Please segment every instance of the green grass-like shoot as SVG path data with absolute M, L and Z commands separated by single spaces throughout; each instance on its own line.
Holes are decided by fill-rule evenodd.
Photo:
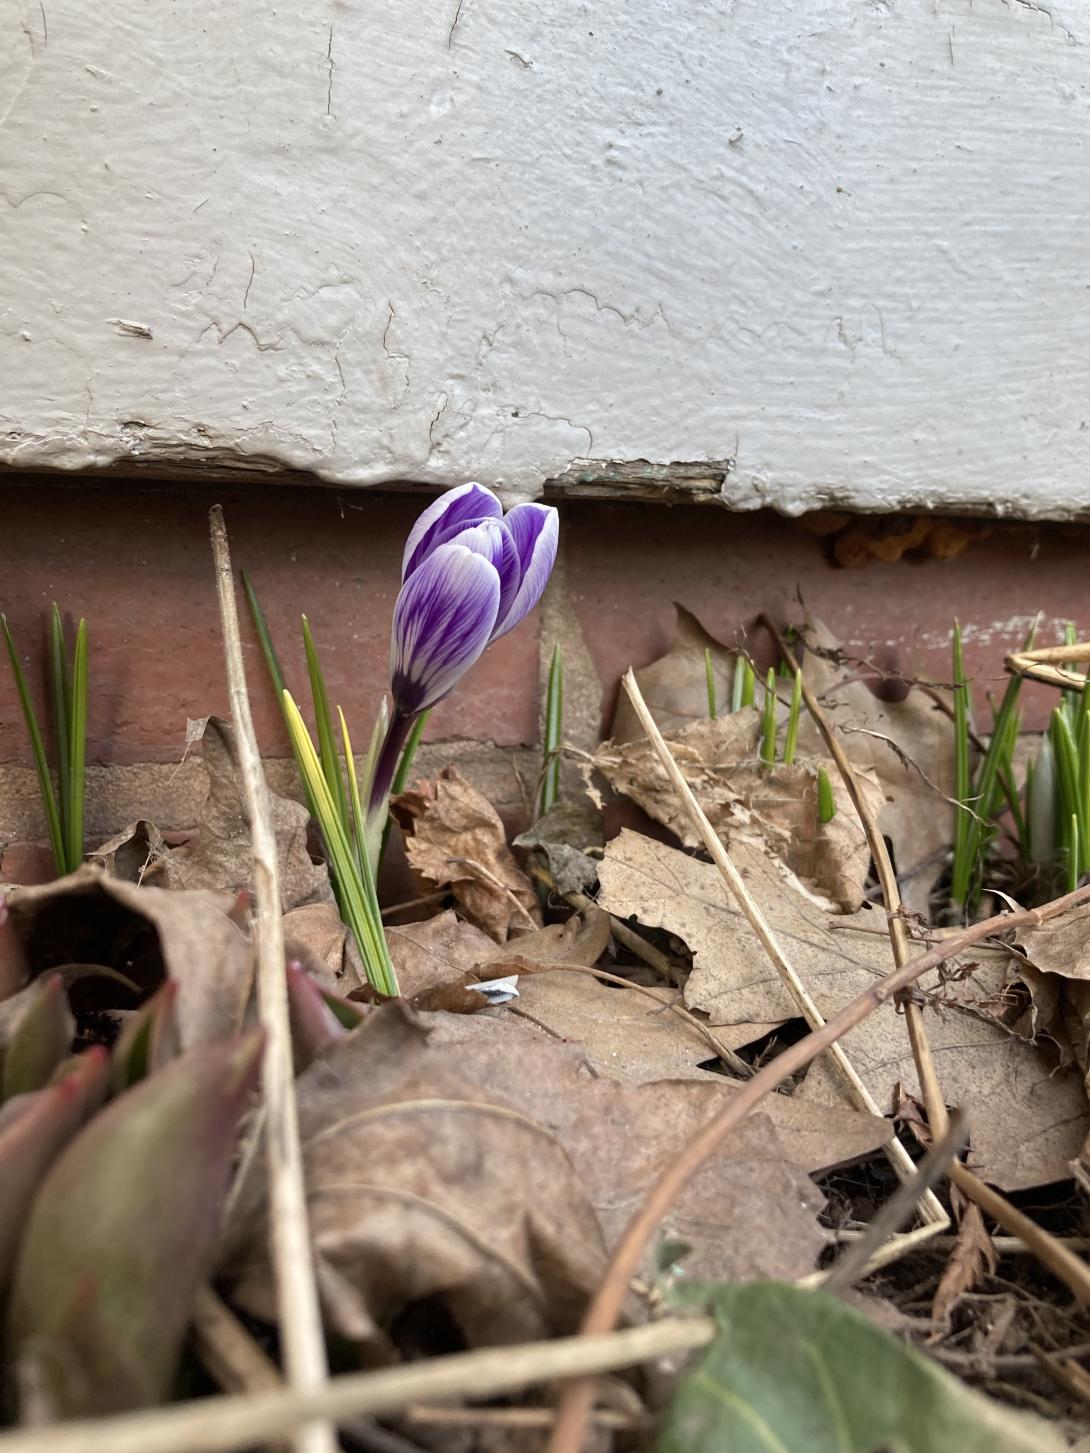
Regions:
M 760 759 L 766 766 L 774 765 L 776 758 L 776 714 L 777 708 L 776 683 L 776 674 L 774 668 L 770 667 L 767 672 L 761 730 Z
M 1078 815 L 1073 813 L 1070 819 L 1065 857 L 1066 869 L 1066 884 L 1068 892 L 1073 892 L 1077 888 L 1079 879 L 1080 833 Z
M 1015 673 L 1009 680 L 998 709 L 991 699 L 993 725 L 988 747 L 979 768 L 971 799 L 976 816 L 965 810 L 958 811 L 958 822 L 964 824 L 960 841 L 956 825 L 951 892 L 952 900 L 963 907 L 972 907 L 978 899 L 984 853 L 995 834 L 990 821 L 1000 812 L 1005 800 L 1010 807 L 1020 842 L 1025 834 L 1025 824 L 1013 785 L 1013 756 L 1020 726 L 1019 702 L 1022 678 Z M 955 729 L 956 773 L 968 772 L 969 744 L 967 699 L 968 691 L 960 649 L 960 631 L 955 624 Z M 1036 633 L 1035 624 L 1025 639 L 1023 650 L 1032 649 Z M 967 809 L 970 799 L 956 790 L 957 800 Z M 959 714 L 959 700 L 965 709 Z
M 708 717 L 714 721 L 717 717 L 717 711 L 716 692 L 712 653 L 710 647 L 705 647 L 704 654 L 705 676 L 708 712 Z
M 783 752 L 783 761 L 785 765 L 793 765 L 796 756 L 802 701 L 802 672 L 796 668 L 794 678 Z
M 826 824 L 832 821 L 837 811 L 831 782 L 826 771 L 823 767 L 819 767 L 817 773 L 818 817 L 821 824 Z
M 742 679 L 739 697 L 739 709 L 755 705 L 756 678 L 754 670 L 748 658 L 742 658 L 741 664 L 742 668 Z
M 971 795 L 969 724 L 969 689 L 965 674 L 960 624 L 955 620 L 953 631 L 954 733 L 955 765 L 954 797 L 958 807 L 955 818 L 951 897 L 964 907 L 969 895 L 969 886 L 975 861 L 971 848 L 971 828 L 973 821 L 970 811 Z
M 71 662 L 68 657 L 62 616 L 54 602 L 49 621 L 48 663 L 57 761 L 56 787 L 45 750 L 42 732 L 6 617 L 0 614 L 0 628 L 14 676 L 24 722 L 32 752 L 55 870 L 62 876 L 77 869 L 83 860 L 86 746 L 88 703 L 88 641 L 86 620 L 79 620 Z
M 373 875 L 369 867 L 369 856 L 365 849 L 357 855 L 332 796 L 311 737 L 290 693 L 285 689 L 282 703 L 291 740 L 302 775 L 316 806 L 316 818 L 341 890 L 342 916 L 357 942 L 369 982 L 383 995 L 398 995 L 398 987 L 385 938 Z M 345 733 L 346 757 L 351 757 L 351 746 Z
M 1037 754 L 1027 773 L 1025 811 L 1029 860 L 1042 865 L 1054 856 L 1057 844 L 1056 811 L 1056 780 L 1055 757 L 1050 733 L 1046 733 L 1042 738 Z
M 83 859 L 86 742 L 88 707 L 88 643 L 86 623 L 82 618 L 77 627 L 72 669 L 68 721 L 68 747 L 66 757 L 66 780 L 62 786 L 62 803 L 67 805 L 67 814 L 64 820 L 69 871 L 76 871 Z
M 556 643 L 552 652 L 547 684 L 543 748 L 543 767 L 539 799 L 539 815 L 543 815 L 555 805 L 559 797 L 560 760 L 563 732 L 563 662 L 560 644 Z M 706 650 L 705 655 L 710 703 L 714 708 L 714 686 L 711 673 L 710 652 Z
M 306 614 L 301 617 L 304 647 L 311 693 L 314 718 L 318 737 L 318 753 L 323 773 L 342 823 L 347 828 L 349 824 L 349 807 L 342 776 L 339 756 L 334 736 L 328 695 L 318 653 Z
M 40 728 L 28 687 L 6 617 L 0 613 L 0 626 L 15 681 L 21 709 L 32 753 L 56 871 L 62 877 L 67 871 L 66 843 L 56 796 Z
M 1081 794 L 1079 788 L 1078 754 L 1069 719 L 1069 713 L 1065 705 L 1061 704 L 1053 709 L 1049 731 L 1054 755 L 1056 772 L 1056 789 L 1059 818 L 1064 836 L 1063 845 L 1069 857 L 1075 853 L 1074 871 L 1078 871 L 1079 842 L 1085 830 L 1085 825 L 1081 820 Z M 1079 830 L 1073 836 L 1069 826 L 1073 819 Z

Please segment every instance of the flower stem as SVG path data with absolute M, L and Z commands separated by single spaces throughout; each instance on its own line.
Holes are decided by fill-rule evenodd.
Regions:
M 369 818 L 374 820 L 377 815 L 384 812 L 403 747 L 412 728 L 415 718 L 401 714 L 396 707 L 391 716 L 385 739 L 380 750 L 375 768 L 368 811 Z

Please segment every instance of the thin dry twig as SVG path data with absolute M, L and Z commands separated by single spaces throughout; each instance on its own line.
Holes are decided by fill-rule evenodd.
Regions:
M 0 1453 L 226 1453 L 283 1436 L 319 1418 L 340 1424 L 361 1416 L 393 1414 L 410 1405 L 467 1396 L 484 1397 L 508 1393 L 585 1372 L 599 1374 L 706 1346 L 717 1333 L 713 1319 L 676 1317 L 598 1337 L 579 1336 L 453 1355 L 379 1371 L 332 1378 L 320 1389 L 302 1391 L 287 1389 L 243 1396 L 200 1399 L 163 1408 L 0 1434 Z
M 524 921 L 525 926 L 531 931 L 535 931 L 538 926 L 530 913 L 509 886 L 500 881 L 487 867 L 473 858 L 457 856 L 452 856 L 446 859 L 447 863 L 468 868 L 475 873 L 490 886 L 505 895 L 511 904 Z
M 753 1073 L 753 1068 L 721 1041 L 708 1026 L 702 1023 L 681 1004 L 660 999 L 655 990 L 594 966 L 555 961 L 544 963 L 534 969 L 534 976 L 558 970 L 592 976 L 620 987 L 641 993 L 652 1000 L 660 1010 L 669 1009 L 677 1014 L 705 1039 L 714 1054 L 739 1073 L 741 1078 L 748 1079 Z
M 610 914 L 610 930 L 612 937 L 645 963 L 673 984 L 678 984 L 682 972 L 677 963 L 619 918 Z M 531 875 L 552 891 L 559 891 L 554 876 L 541 864 L 531 859 L 527 866 Z M 564 902 L 580 911 L 592 908 L 601 908 L 589 896 L 578 892 L 559 893 Z
M 629 671 L 623 679 L 623 684 L 636 713 L 693 826 L 772 963 L 781 977 L 804 1018 L 812 1030 L 821 1028 L 826 1021 L 802 981 L 784 953 L 760 907 L 755 901 L 675 760 L 644 700 L 633 671 Z M 828 1047 L 829 1057 L 843 1079 L 856 1108 L 881 1118 L 882 1112 L 840 1045 L 834 1041 Z M 885 1154 L 902 1181 L 909 1180 L 916 1174 L 914 1162 L 899 1141 L 893 1140 L 885 1148 Z M 943 1227 L 949 1224 L 946 1214 L 932 1193 L 927 1192 L 921 1203 L 921 1216 Z
M 688 1181 L 762 1099 L 812 1062 L 821 1052 L 926 973 L 997 931 L 998 924 L 1010 929 L 1039 925 L 1090 900 L 1090 884 L 1036 909 L 1002 915 L 974 924 L 943 944 L 937 945 L 868 987 L 823 1026 L 785 1049 L 735 1092 L 728 1104 L 689 1140 L 648 1193 L 614 1251 L 606 1271 L 581 1325 L 585 1335 L 597 1335 L 615 1324 L 631 1282 L 658 1227 Z M 565 1392 L 547 1453 L 577 1453 L 593 1395 L 593 1376 L 574 1379 Z
M 963 1112 L 959 1111 L 951 1119 L 946 1135 L 931 1148 L 919 1165 L 912 1180 L 903 1184 L 884 1203 L 863 1236 L 849 1245 L 832 1267 L 821 1276 L 820 1285 L 828 1292 L 840 1295 L 870 1270 L 871 1259 L 913 1214 L 916 1206 L 926 1190 L 932 1189 L 948 1170 L 949 1166 L 964 1145 L 968 1134 L 968 1121 Z
M 288 1381 L 298 1394 L 321 1392 L 329 1374 L 313 1266 L 294 1083 L 277 848 L 267 785 L 254 731 L 246 683 L 233 576 L 223 510 L 218 504 L 210 511 L 210 529 L 230 700 L 254 861 L 253 939 L 257 969 L 259 1018 L 267 1036 L 262 1066 L 262 1095 L 265 1114 L 272 1248 L 276 1280 L 279 1324 Z M 336 1441 L 332 1425 L 320 1422 L 302 1426 L 295 1439 L 298 1453 L 335 1453 Z
M 284 1383 L 280 1371 L 235 1315 L 210 1286 L 206 1286 L 199 1292 L 194 1312 L 192 1328 L 197 1353 L 212 1378 L 223 1391 L 232 1393 L 265 1391 L 282 1387 Z

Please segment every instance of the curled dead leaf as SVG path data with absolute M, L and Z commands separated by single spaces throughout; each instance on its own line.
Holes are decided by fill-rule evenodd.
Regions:
M 510 853 L 501 819 L 488 800 L 450 765 L 435 780 L 418 782 L 414 789 L 395 798 L 390 808 L 406 835 L 406 852 L 411 868 L 431 885 L 449 888 L 466 913 L 497 942 L 540 925 L 540 913 L 533 887 Z
M 136 985 L 140 995 L 152 995 L 167 976 L 176 980 L 178 989 L 174 1012 L 181 1046 L 185 1049 L 234 1033 L 241 1025 L 252 982 L 252 953 L 247 937 L 230 916 L 234 899 L 200 890 L 176 891 L 125 883 L 92 866 L 85 866 L 73 874 L 46 885 L 16 889 L 7 899 L 11 924 L 18 937 L 31 972 L 34 976 L 69 963 L 105 965 Z M 96 1009 L 134 1009 L 133 990 L 109 977 L 88 977 L 70 985 L 69 997 L 78 1019 L 84 999 L 92 999 Z
M 672 754 L 720 838 L 729 847 L 737 835 L 762 842 L 767 850 L 847 913 L 861 906 L 871 859 L 863 830 L 834 764 L 826 758 L 801 758 L 792 764 L 765 765 L 758 760 L 759 715 L 753 707 L 726 716 L 697 722 L 667 737 Z M 702 842 L 648 739 L 644 738 L 625 744 L 607 742 L 595 753 L 591 766 L 604 775 L 614 789 L 626 795 L 676 835 L 686 847 L 699 848 Z M 834 786 L 837 812 L 830 822 L 821 823 L 818 800 L 818 771 L 823 768 Z M 883 792 L 871 771 L 859 771 L 859 784 L 874 813 L 883 807 Z

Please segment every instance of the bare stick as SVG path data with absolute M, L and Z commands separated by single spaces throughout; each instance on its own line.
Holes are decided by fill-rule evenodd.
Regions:
M 926 1190 L 930 1189 L 941 1179 L 967 1139 L 969 1122 L 960 1110 L 951 1120 L 946 1135 L 932 1147 L 918 1167 L 912 1180 L 902 1185 L 883 1205 L 863 1236 L 848 1247 L 833 1266 L 822 1276 L 821 1284 L 826 1291 L 838 1294 L 844 1292 L 868 1271 L 871 1258 L 914 1212 L 916 1205 Z
M 210 1286 L 206 1285 L 198 1295 L 193 1318 L 193 1332 L 197 1352 L 208 1371 L 220 1388 L 226 1392 L 254 1392 L 283 1387 L 283 1379 L 279 1370 L 230 1309 Z
M 636 1275 L 657 1228 L 689 1180 L 763 1098 L 813 1061 L 821 1052 L 926 973 L 999 930 L 1036 926 L 1090 900 L 1090 884 L 1038 908 L 999 915 L 972 925 L 943 944 L 937 945 L 868 987 L 822 1027 L 787 1048 L 738 1089 L 724 1107 L 692 1137 L 662 1173 L 629 1224 L 612 1255 L 607 1271 L 584 1317 L 581 1328 L 586 1335 L 598 1335 L 615 1324 L 632 1278 Z M 578 1377 L 566 1390 L 546 1453 L 577 1453 L 593 1396 L 593 1377 Z M 1083 1278 L 1089 1275 L 1079 1263 Z M 6 1452 L 0 1438 L 0 1453 Z
M 890 938 L 895 966 L 901 967 L 909 960 L 909 941 L 899 886 L 885 842 L 859 784 L 856 772 L 828 718 L 806 681 L 801 668 L 775 625 L 765 614 L 759 620 L 772 635 L 783 659 L 800 680 L 803 699 L 837 767 L 864 832 L 886 904 Z M 907 998 L 901 1001 L 912 1050 L 933 1135 L 939 1140 L 944 1135 L 947 1123 L 946 1110 L 919 1006 Z M 928 1192 L 929 1219 L 935 1219 L 934 1210 L 938 1203 L 932 1192 Z M 939 1206 L 942 1220 L 948 1225 L 948 1219 Z
M 826 1021 L 783 951 L 760 907 L 754 899 L 681 771 L 645 702 L 633 672 L 629 671 L 623 679 L 623 684 L 638 717 L 691 822 L 769 958 L 777 970 L 810 1028 L 819 1029 Z M 881 1118 L 882 1112 L 840 1045 L 834 1042 L 828 1046 L 829 1056 L 843 1080 L 856 1107 Z M 915 1164 L 899 1141 L 894 1140 L 883 1149 L 902 1182 L 915 1176 Z M 949 1218 L 929 1191 L 921 1208 L 921 1214 L 928 1220 L 946 1226 Z
M 265 1111 L 272 1250 L 276 1281 L 278 1317 L 288 1383 L 299 1394 L 320 1392 L 327 1380 L 328 1370 L 312 1257 L 294 1081 L 277 851 L 269 797 L 251 716 L 241 647 L 236 597 L 225 524 L 220 505 L 210 511 L 210 527 L 231 708 L 246 808 L 250 824 L 255 880 L 253 934 L 257 971 L 259 1015 L 267 1037 L 262 1068 L 262 1098 Z M 300 1427 L 295 1442 L 297 1453 L 333 1453 L 337 1446 L 333 1426 L 319 1422 Z
M 397 1412 L 406 1406 L 470 1395 L 481 1398 L 511 1392 L 583 1372 L 602 1373 L 707 1345 L 716 1334 L 716 1324 L 707 1317 L 677 1317 L 595 1338 L 579 1336 L 459 1354 L 374 1372 L 331 1378 L 319 1389 L 305 1391 L 289 1389 L 235 1397 L 213 1397 L 146 1411 L 0 1434 L 0 1453 L 223 1453 L 260 1444 L 292 1432 L 319 1418 L 336 1422 Z

